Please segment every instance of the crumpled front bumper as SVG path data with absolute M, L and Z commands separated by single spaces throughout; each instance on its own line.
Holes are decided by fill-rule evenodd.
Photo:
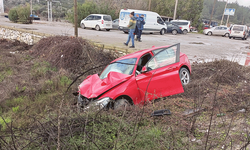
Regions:
M 79 93 L 77 101 L 78 107 L 85 109 L 89 109 L 91 108 L 97 110 L 103 109 L 103 108 L 107 107 L 109 103 L 113 101 L 111 98 L 107 97 L 100 99 L 88 99 L 82 96 L 81 97 L 81 93 L 80 95 Z

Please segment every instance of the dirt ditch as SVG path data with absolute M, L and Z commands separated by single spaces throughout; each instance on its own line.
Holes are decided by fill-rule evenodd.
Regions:
M 185 92 L 181 94 L 158 99 L 142 107 L 133 107 L 128 111 L 120 112 L 114 111 L 97 113 L 89 120 L 96 123 L 99 128 L 92 132 L 85 132 L 85 137 L 92 136 L 87 141 L 95 146 L 94 140 L 98 141 L 110 134 L 116 137 L 120 134 L 136 139 L 137 135 L 143 139 L 142 134 L 147 138 L 148 133 L 144 133 L 153 127 L 152 133 L 161 135 L 161 138 L 153 138 L 149 136 L 155 143 L 159 143 L 155 149 L 203 149 L 206 147 L 212 149 L 224 149 L 228 148 L 237 149 L 247 147 L 250 139 L 248 133 L 250 126 L 249 109 L 250 111 L 250 68 L 242 66 L 237 63 L 226 60 L 216 60 L 212 62 L 202 63 L 192 63 L 191 83 L 184 87 Z M 99 73 L 109 62 L 116 58 L 113 54 L 107 53 L 103 49 L 97 48 L 92 45 L 87 41 L 79 38 L 60 36 L 44 38 L 32 47 L 17 41 L 0 40 L 0 111 L 1 117 L 12 120 L 15 127 L 21 126 L 25 128 L 29 127 L 30 135 L 38 135 L 30 138 L 38 138 L 40 142 L 33 143 L 33 148 L 41 147 L 40 143 L 46 143 L 48 148 L 57 146 L 57 140 L 58 118 L 53 116 L 57 116 L 60 109 L 62 114 L 61 126 L 66 127 L 61 130 L 61 140 L 65 142 L 72 136 L 75 138 L 80 136 L 79 132 L 83 130 L 85 123 L 91 124 L 83 114 L 76 117 L 68 116 L 72 110 L 67 109 L 76 99 L 69 94 L 77 89 L 77 85 L 88 75 L 95 73 Z M 26 146 L 19 142 L 28 143 L 25 139 L 28 135 L 23 138 L 16 138 L 16 144 L 14 140 L 7 141 L 6 137 L 3 137 L 2 133 L 11 137 L 12 130 L 10 129 L 0 133 L 0 145 L 11 148 L 14 148 L 17 143 L 22 147 Z M 79 75 L 85 71 L 99 66 L 99 68 L 90 71 L 76 81 L 67 95 L 63 95 L 69 84 Z M 160 110 L 167 109 L 171 110 L 171 115 L 158 117 L 149 117 L 154 110 Z M 112 136 L 109 144 L 103 144 L 102 148 L 107 149 L 114 148 Z M 189 111 L 193 113 L 195 109 L 202 111 L 186 116 L 182 113 Z M 118 130 L 109 128 L 113 124 L 122 128 Z M 0 118 L 0 123 L 3 130 L 4 124 Z M 103 127 L 105 127 L 104 133 L 99 133 Z M 73 128 L 70 134 L 66 128 Z M 166 142 L 169 137 L 174 142 Z M 170 147 L 160 147 L 167 143 Z M 63 103 L 59 109 L 59 102 Z M 18 135 L 22 131 L 16 130 Z M 128 126 L 135 129 L 130 130 Z M 51 118 L 49 122 L 46 118 Z M 52 134 L 48 134 L 49 129 Z M 113 135 L 113 130 L 117 131 Z M 74 146 L 80 144 L 76 142 Z M 33 116 L 33 123 L 31 117 L 28 116 Z M 116 118 L 122 118 L 122 121 Z M 120 139 L 129 141 L 120 137 Z M 131 141 L 132 144 L 137 141 Z M 135 148 L 135 145 L 129 148 Z

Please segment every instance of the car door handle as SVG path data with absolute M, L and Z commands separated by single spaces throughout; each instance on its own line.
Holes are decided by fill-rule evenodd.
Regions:
M 177 68 L 178 67 L 171 67 L 169 68 L 168 68 L 164 71 L 171 71 Z

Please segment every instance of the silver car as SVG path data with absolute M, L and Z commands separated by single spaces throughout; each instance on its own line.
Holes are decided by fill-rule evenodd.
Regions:
M 210 35 L 208 36 L 215 35 L 219 35 L 223 36 L 228 37 L 230 33 L 229 28 L 228 28 L 225 26 L 214 26 L 216 27 L 211 27 L 213 28 L 203 30 L 203 33 L 206 35 Z

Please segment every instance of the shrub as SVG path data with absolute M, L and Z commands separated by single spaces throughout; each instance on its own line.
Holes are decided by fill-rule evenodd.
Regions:
M 15 22 L 16 23 L 18 19 L 17 8 L 14 8 L 10 9 L 8 16 L 10 21 Z
M 18 21 L 24 24 L 26 24 L 31 23 L 30 14 L 30 6 L 31 5 L 27 4 L 24 6 L 19 6 L 17 10 L 18 17 Z
M 9 20 L 15 22 L 15 23 L 18 22 L 25 24 L 32 23 L 30 16 L 30 6 L 28 3 L 24 6 L 20 6 L 13 8 L 9 11 Z

